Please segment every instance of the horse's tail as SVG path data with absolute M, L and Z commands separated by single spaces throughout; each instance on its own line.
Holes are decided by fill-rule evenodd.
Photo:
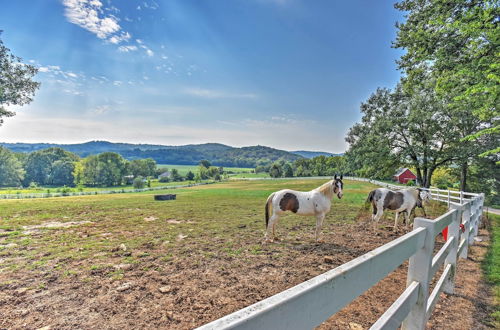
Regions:
M 275 193 L 272 193 L 268 198 L 266 202 L 265 208 L 265 212 L 266 228 L 268 227 L 269 217 L 269 206 L 272 201 L 273 197 L 274 197 Z

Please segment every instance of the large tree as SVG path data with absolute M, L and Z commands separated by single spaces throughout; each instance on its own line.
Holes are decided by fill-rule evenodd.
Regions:
M 25 174 L 21 163 L 12 152 L 8 149 L 0 146 L 0 186 L 4 186 L 15 187 L 20 186 Z
M 22 63 L 22 59 L 12 54 L 9 49 L 4 45 L 2 40 L 0 39 L 0 127 L 3 122 L 3 117 L 11 117 L 16 113 L 7 109 L 8 106 L 17 105 L 24 105 L 31 102 L 35 92 L 40 85 L 40 83 L 32 80 L 33 77 L 39 70 L 34 66 Z M 0 37 L 2 32 L 0 29 Z
M 360 107 L 363 114 L 362 122 L 351 128 L 346 139 L 350 146 L 349 154 L 357 154 L 365 158 L 360 161 L 366 167 L 385 169 L 395 165 L 395 161 L 403 165 L 412 166 L 416 171 L 417 179 L 422 186 L 429 187 L 431 183 L 432 174 L 438 167 L 457 159 L 457 143 L 459 138 L 450 120 L 450 115 L 430 86 L 420 85 L 420 90 L 413 90 L 411 94 L 406 92 L 398 85 L 393 91 L 386 89 L 379 89 Z
M 89 186 L 117 186 L 122 184 L 123 178 L 126 174 L 127 168 L 127 161 L 119 154 L 112 152 L 106 152 L 98 155 L 93 155 L 84 159 L 81 164 L 83 166 L 82 183 Z
M 420 73 L 429 70 L 436 82 L 434 89 L 442 97 L 449 100 L 448 106 L 463 113 L 471 112 L 480 119 L 492 124 L 468 134 L 468 138 L 479 139 L 480 136 L 500 133 L 500 113 L 498 108 L 500 92 L 500 25 L 498 19 L 500 15 L 500 8 L 498 0 L 461 0 L 449 1 L 427 0 L 404 0 L 394 6 L 407 14 L 405 22 L 397 25 L 398 33 L 394 46 L 407 50 L 398 63 L 400 68 L 406 75 L 405 88 L 420 84 Z M 493 154 L 500 152 L 498 144 L 483 155 Z
M 74 164 L 79 161 L 79 157 L 72 153 L 59 148 L 54 147 L 30 153 L 27 158 L 25 164 L 26 175 L 25 180 L 25 185 L 35 182 L 41 185 L 73 185 L 74 181 L 73 173 L 75 165 Z

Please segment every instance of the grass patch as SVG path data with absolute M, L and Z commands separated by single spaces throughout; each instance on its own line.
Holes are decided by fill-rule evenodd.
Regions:
M 490 214 L 491 228 L 491 244 L 483 263 L 483 267 L 487 280 L 492 286 L 495 309 L 492 314 L 496 327 L 500 329 L 500 215 Z

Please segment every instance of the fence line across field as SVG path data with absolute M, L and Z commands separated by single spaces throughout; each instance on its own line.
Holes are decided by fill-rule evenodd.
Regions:
M 183 188 L 216 183 L 214 182 L 199 182 L 201 183 L 188 184 L 184 185 L 166 186 L 156 187 L 137 189 L 129 189 L 107 190 L 88 191 L 78 192 L 65 192 L 43 193 L 28 193 L 4 194 L 0 194 L 0 199 L 22 199 L 45 198 L 56 197 L 79 196 L 95 195 L 104 194 L 110 194 L 129 193 L 151 191 L 173 189 Z
M 372 325 L 371 329 L 415 329 L 422 330 L 431 316 L 441 292 L 453 293 L 458 258 L 467 258 L 468 248 L 473 243 L 478 231 L 484 204 L 484 194 L 451 191 L 431 188 L 426 190 L 430 192 L 433 199 L 447 203 L 450 210 L 434 220 L 416 217 L 412 231 L 386 244 L 314 278 L 254 304 L 198 328 L 199 330 L 218 329 L 310 329 L 319 325 L 389 274 L 407 260 L 409 260 L 406 288 L 401 288 L 402 293 L 382 316 Z M 437 235 L 448 226 L 448 240 L 434 256 L 435 239 Z M 347 179 L 368 182 L 392 189 L 402 189 L 406 187 L 363 178 L 345 177 Z M 429 295 L 430 284 L 439 269 L 443 270 L 431 293 Z

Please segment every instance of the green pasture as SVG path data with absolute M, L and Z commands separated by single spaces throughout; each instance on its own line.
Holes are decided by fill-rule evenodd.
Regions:
M 196 173 L 199 171 L 198 167 L 200 166 L 196 165 L 176 165 L 162 164 L 158 164 L 157 167 L 171 170 L 173 169 L 177 169 L 180 175 L 185 176 L 190 170 L 192 173 Z M 225 171 L 229 171 L 235 173 L 250 173 L 254 171 L 254 169 L 252 168 L 229 167 L 228 167 L 223 167 Z
M 285 188 L 307 191 L 321 185 L 326 180 L 283 180 L 233 181 L 194 187 L 151 192 L 21 200 L 0 200 L 0 274 L 19 271 L 55 271 L 61 274 L 87 274 L 92 267 L 110 267 L 110 259 L 114 263 L 141 263 L 146 257 L 160 263 L 187 258 L 198 260 L 228 256 L 246 258 L 263 252 L 262 241 L 265 229 L 264 212 L 265 201 L 270 193 Z M 364 203 L 368 192 L 376 186 L 367 183 L 345 180 L 344 197 L 340 200 L 334 197 L 331 213 L 327 215 L 323 232 L 334 239 L 335 226 L 368 220 L 370 215 Z M 292 214 L 281 218 L 277 233 L 284 239 L 284 243 L 278 243 L 271 248 L 279 248 L 291 242 L 302 241 L 313 242 L 315 218 L 311 217 L 301 217 Z M 75 222 L 75 226 L 67 228 L 30 228 L 29 226 L 42 225 L 51 222 Z M 177 193 L 177 199 L 172 201 L 155 201 L 153 195 L 160 193 Z
M 62 187 L 42 186 L 34 188 L 0 188 L 0 195 L 9 194 L 20 194 L 43 193 L 48 193 L 71 192 L 77 192 L 112 191 L 117 191 L 134 189 L 133 184 L 116 186 L 102 187 L 84 187 L 80 188 L 74 187 Z M 151 181 L 151 187 L 163 187 L 192 184 L 196 182 L 194 181 L 165 182 L 160 182 L 156 179 Z

